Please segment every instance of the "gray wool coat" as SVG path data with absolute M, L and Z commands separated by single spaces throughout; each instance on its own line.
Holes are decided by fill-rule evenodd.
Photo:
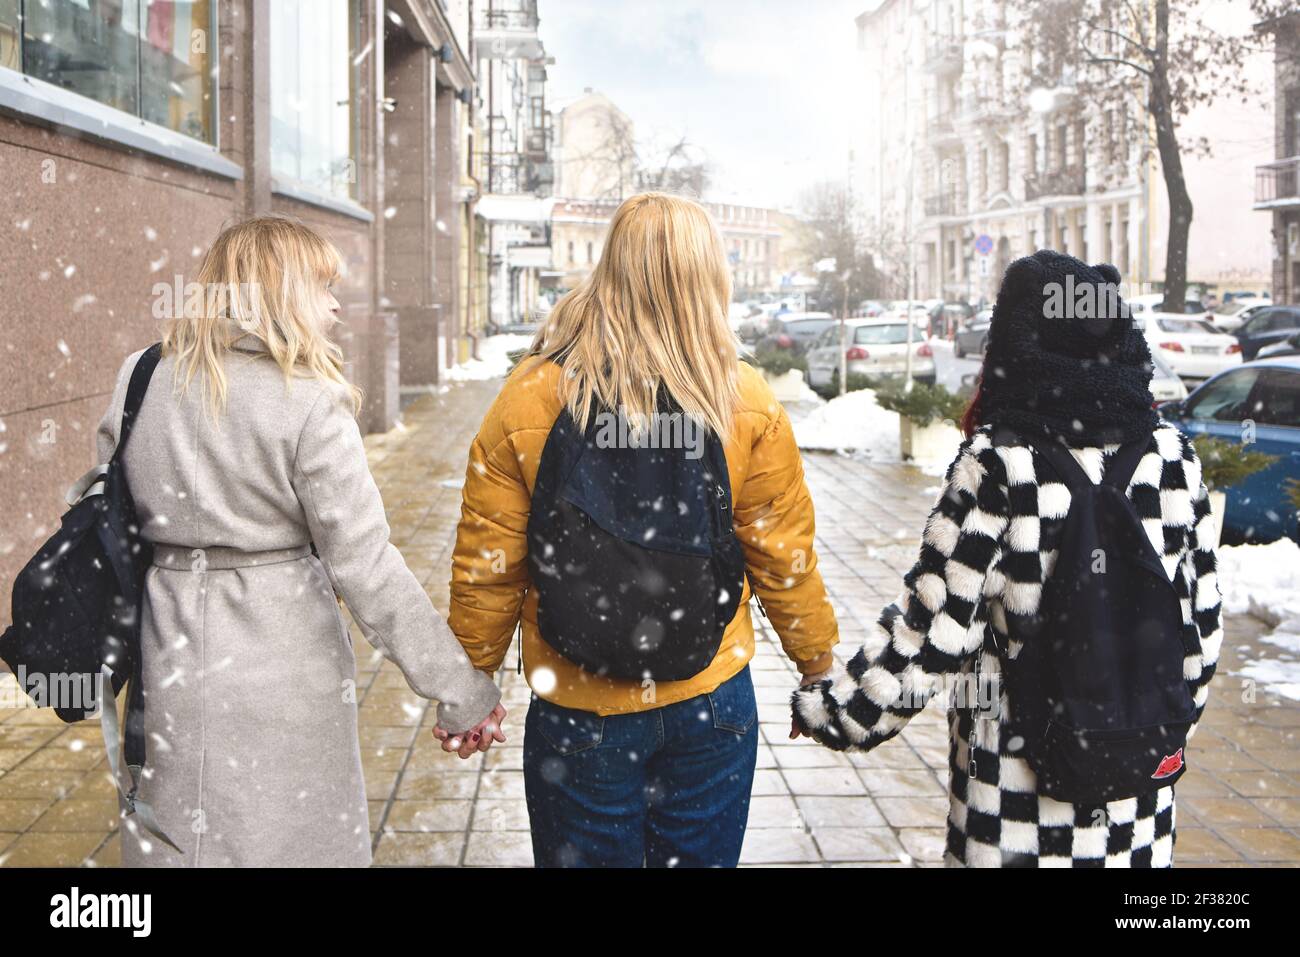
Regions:
M 491 677 L 476 671 L 390 540 L 383 504 L 367 465 L 363 443 L 343 389 L 310 378 L 286 379 L 255 338 L 244 337 L 227 357 L 228 407 L 214 422 L 199 387 L 177 394 L 170 357 L 157 367 L 125 455 L 126 473 L 146 538 L 162 547 L 146 577 L 142 630 L 148 758 L 140 795 L 152 804 L 164 832 L 183 849 L 179 856 L 127 818 L 122 832 L 125 866 L 366 866 L 370 861 L 370 835 L 358 737 L 353 648 L 334 595 L 341 595 L 368 640 L 397 663 L 414 692 L 438 700 L 439 723 L 460 732 L 484 720 L 500 699 Z M 107 461 L 116 444 L 127 383 L 138 353 L 124 363 L 97 438 L 99 461 Z M 303 553 L 314 542 L 320 558 Z

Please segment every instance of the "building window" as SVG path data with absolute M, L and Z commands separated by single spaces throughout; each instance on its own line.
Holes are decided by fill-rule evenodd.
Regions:
M 569 241 L 567 245 L 568 255 L 568 263 L 573 265 L 576 261 L 575 256 L 575 244 L 573 241 Z
M 594 256 L 594 245 L 591 241 L 586 244 L 586 256 L 588 264 L 594 264 L 595 261 Z
M 110 3 L 93 0 L 49 0 L 21 3 L 17 0 L 0 0 L 0 65 L 209 144 L 215 144 L 214 114 L 216 29 L 215 4 L 208 0 L 120 0 Z
M 275 173 L 326 195 L 352 199 L 356 192 L 357 116 L 354 107 L 360 70 L 352 62 L 359 17 L 355 0 L 279 0 L 270 5 L 271 115 L 272 168 Z

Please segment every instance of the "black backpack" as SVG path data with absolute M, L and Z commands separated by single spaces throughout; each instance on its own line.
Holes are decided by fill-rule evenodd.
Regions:
M 1195 709 L 1183 671 L 1185 651 L 1181 602 L 1128 496 L 1127 485 L 1151 441 L 1148 436 L 1121 446 L 1109 463 L 1102 482 L 1094 485 L 1066 447 L 1049 440 L 1029 440 L 1072 493 L 1056 564 L 1044 587 L 1036 616 L 1007 618 L 1012 637 L 1024 643 L 1016 659 L 1004 663 L 1011 705 L 1010 726 L 1024 741 L 1026 756 L 1037 775 L 1039 792 L 1064 802 L 1094 804 L 1139 796 L 1175 782 L 1185 770 L 1184 747 Z
M 538 592 L 538 625 L 541 637 L 566 659 L 595 674 L 624 679 L 670 681 L 688 678 L 705 669 L 716 655 L 725 629 L 739 606 L 745 571 L 744 557 L 732 522 L 730 485 L 722 444 L 711 430 L 692 424 L 667 401 L 660 414 L 681 419 L 661 418 L 643 435 L 643 447 L 613 438 L 615 414 L 593 415 L 584 435 L 565 409 L 549 432 L 536 477 L 528 526 L 528 562 L 532 586 Z M 701 448 L 698 456 L 682 442 L 651 440 L 652 434 L 673 436 L 673 422 L 696 430 Z
M 149 806 L 136 799 L 139 776 L 145 760 L 144 703 L 141 682 L 140 614 L 145 573 L 152 561 L 152 544 L 140 534 L 133 500 L 126 481 L 123 454 L 161 352 L 160 343 L 143 352 L 133 369 L 126 394 L 118 444 L 108 464 L 87 474 L 69 494 L 70 509 L 63 515 L 59 529 L 16 576 L 12 593 L 12 624 L 0 637 L 0 656 L 39 706 L 51 706 L 65 723 L 100 716 L 110 762 L 126 813 L 139 813 L 140 824 L 171 846 L 175 846 L 158 830 Z M 131 776 L 128 788 L 117 766 L 120 734 L 114 699 L 129 679 L 123 754 Z

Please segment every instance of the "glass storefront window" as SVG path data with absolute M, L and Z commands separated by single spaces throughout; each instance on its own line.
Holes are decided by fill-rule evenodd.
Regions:
M 17 71 L 21 69 L 21 50 L 19 32 L 19 7 L 21 0 L 0 0 L 0 67 Z
M 206 143 L 215 144 L 213 113 L 215 88 L 215 4 L 206 0 L 0 0 L 0 64 Z
M 355 0 L 279 0 L 271 7 L 271 132 L 272 166 L 275 173 L 308 188 L 335 197 L 354 199 L 356 180 L 356 133 L 354 104 L 360 57 L 354 49 L 359 14 Z
M 209 55 L 215 36 L 211 34 L 211 0 L 141 0 L 144 28 L 141 46 L 141 115 L 146 120 L 207 142 L 213 142 L 211 96 L 215 75 Z

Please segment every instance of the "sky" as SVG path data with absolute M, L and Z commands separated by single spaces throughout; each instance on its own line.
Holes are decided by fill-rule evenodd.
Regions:
M 549 69 L 548 97 L 555 110 L 590 87 L 606 95 L 633 119 L 639 140 L 673 143 L 682 136 L 705 153 L 714 169 L 710 199 L 786 208 L 796 205 L 804 191 L 817 180 L 843 179 L 847 173 L 854 80 L 859 68 L 854 19 L 877 0 L 610 0 L 539 0 L 540 34 L 548 54 L 557 61 Z

